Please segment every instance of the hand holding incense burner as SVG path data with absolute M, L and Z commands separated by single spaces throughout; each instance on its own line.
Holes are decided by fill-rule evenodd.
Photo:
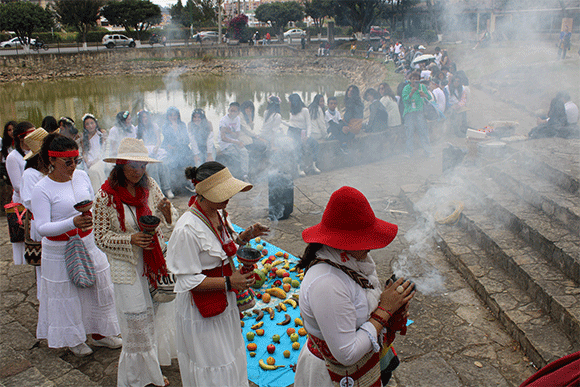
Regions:
M 243 265 L 240 269 L 240 274 L 245 274 L 253 272 L 255 263 L 258 262 L 261 257 L 261 252 L 256 249 L 250 247 L 242 246 L 237 251 L 236 255 L 239 262 Z M 247 310 L 255 306 L 256 301 L 252 290 L 248 289 L 242 292 L 237 292 L 237 304 L 239 311 Z M 259 278 L 256 273 L 255 276 Z
M 160 223 L 160 218 L 153 215 L 144 215 L 139 218 L 138 223 L 140 230 L 145 233 L 154 236 L 156 232 L 156 230 Z
M 88 216 L 92 217 L 91 208 L 92 210 L 93 201 L 91 200 L 84 200 L 80 202 L 79 202 L 73 206 L 77 211 L 81 212 L 83 216 Z M 80 229 L 83 231 L 87 231 L 93 227 L 88 227 L 90 228 L 84 228 Z

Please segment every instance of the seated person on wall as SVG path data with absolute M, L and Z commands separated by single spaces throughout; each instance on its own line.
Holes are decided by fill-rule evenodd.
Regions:
M 369 118 L 367 122 L 363 124 L 363 130 L 368 133 L 373 132 L 382 132 L 387 130 L 388 124 L 388 113 L 385 107 L 381 102 L 379 93 L 373 88 L 370 88 L 365 91 L 364 96 L 364 100 L 369 103 L 369 109 L 370 113 Z
M 222 158 L 225 159 L 225 164 L 231 167 L 232 171 L 238 172 L 242 179 L 247 181 L 249 170 L 249 156 L 248 151 L 245 147 L 244 143 L 239 139 L 241 132 L 240 106 L 238 102 L 232 102 L 229 106 L 227 114 L 219 121 L 219 144 Z
M 547 116 L 540 116 L 536 119 L 538 125 L 531 130 L 527 136 L 531 139 L 535 139 L 553 137 L 562 137 L 563 134 L 567 132 L 566 127 L 568 124 L 566 113 L 564 97 L 566 93 L 564 92 L 559 92 L 552 100 L 550 104 L 550 108 Z
M 354 138 L 354 134 L 349 132 L 343 132 L 343 127 L 347 126 L 345 122 L 342 119 L 340 111 L 337 108 L 338 103 L 336 97 L 328 97 L 328 108 L 325 113 L 325 119 L 327 126 L 327 130 L 330 139 L 338 140 L 340 143 L 340 148 L 343 153 L 348 153 L 348 143 Z
M 566 116 L 567 116 L 567 120 L 566 133 L 562 133 L 567 135 L 566 138 L 576 138 L 580 137 L 580 128 L 578 125 L 578 119 L 579 111 L 578 107 L 575 103 L 571 101 L 571 98 L 568 92 L 565 92 L 563 97 Z

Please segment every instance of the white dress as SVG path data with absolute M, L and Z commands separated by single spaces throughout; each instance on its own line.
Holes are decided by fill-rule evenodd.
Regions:
M 372 350 L 376 352 L 380 350 L 376 328 L 368 321 L 371 312 L 377 307 L 382 287 L 379 282 L 372 258 L 368 255 L 365 261 L 360 262 L 351 257 L 347 262 L 342 262 L 339 250 L 324 246 L 317 253 L 317 257 L 330 260 L 355 270 L 373 283 L 374 289 L 364 289 L 358 285 L 347 275 L 339 269 L 324 263 L 316 264 L 309 269 L 301 284 L 300 297 L 300 309 L 305 329 L 312 335 L 326 341 L 333 355 L 341 364 L 352 365 L 365 354 Z M 324 361 L 313 355 L 305 344 L 302 349 L 297 362 L 294 386 L 299 387 L 315 386 L 320 387 L 331 387 L 332 383 Z M 340 336 L 335 332 L 341 332 Z
M 106 204 L 111 200 L 110 196 L 101 190 L 97 194 L 94 210 L 95 237 L 98 245 L 105 251 L 112 266 L 117 314 L 123 339 L 123 347 L 119 360 L 117 379 L 117 387 L 142 387 L 151 384 L 162 386 L 164 383 L 160 365 L 171 366 L 171 359 L 177 357 L 175 342 L 175 302 L 156 304 L 151 299 L 148 280 L 144 275 L 143 250 L 128 243 L 131 235 L 139 230 L 136 220 L 136 207 L 123 204 L 126 231 L 121 231 L 116 209 Z M 162 217 L 155 204 L 163 197 L 159 188 L 152 178 L 149 178 L 149 189 L 148 204 L 154 216 Z M 129 256 L 120 253 L 119 247 L 128 248 Z M 177 212 L 172 206 L 172 220 L 177 218 Z M 126 262 L 127 257 L 132 262 Z M 164 243 L 161 238 L 160 243 Z
M 18 150 L 14 149 L 8 155 L 6 159 L 6 167 L 13 189 L 12 201 L 15 203 L 22 203 L 20 192 L 22 177 L 25 167 L 26 161 L 24 161 L 23 157 Z M 23 242 L 12 243 L 13 255 L 13 260 L 15 265 L 25 264 L 24 255 L 25 246 Z
M 32 208 L 36 222 L 36 229 L 42 238 L 42 269 L 39 312 L 36 338 L 48 340 L 48 346 L 52 348 L 73 347 L 85 342 L 87 334 L 99 334 L 105 336 L 117 336 L 120 332 L 115 309 L 114 296 L 109 267 L 105 254 L 95 246 L 93 232 L 82 239 L 95 266 L 96 284 L 89 288 L 79 288 L 72 284 L 68 276 L 64 258 L 67 241 L 51 241 L 47 237 L 59 235 L 75 228 L 73 218 L 80 214 L 72 207 L 78 202 L 88 199 L 92 200 L 94 196 L 90 180 L 84 171 L 75 170 L 72 180 L 67 182 L 55 182 L 47 176 L 38 182 L 33 191 L 32 200 Z
M 32 193 L 35 186 L 45 175 L 33 168 L 28 168 L 23 172 L 20 192 L 22 203 L 27 210 L 32 211 L 31 205 L 32 199 Z M 35 227 L 35 220 L 32 218 L 30 228 L 30 238 L 35 241 L 41 241 L 42 237 L 38 233 Z M 40 288 L 41 266 L 36 266 L 37 298 L 40 299 Z
M 221 266 L 227 259 L 219 241 L 206 225 L 193 213 L 187 210 L 178 221 L 170 239 L 167 257 L 168 269 L 176 274 L 177 280 L 175 290 L 177 294 L 176 301 L 177 347 L 181 378 L 184 387 L 205 386 L 248 386 L 246 352 L 241 330 L 239 313 L 234 292 L 227 292 L 228 307 L 221 314 L 207 318 L 203 318 L 193 301 L 190 290 L 199 285 L 206 277 L 200 271 Z
M 105 144 L 101 145 L 102 134 L 97 132 L 89 141 L 90 145 L 88 153 L 85 157 L 85 161 L 87 162 L 87 173 L 90 179 L 94 192 L 97 192 L 106 179 L 105 169 L 105 165 L 102 159 L 105 154 Z

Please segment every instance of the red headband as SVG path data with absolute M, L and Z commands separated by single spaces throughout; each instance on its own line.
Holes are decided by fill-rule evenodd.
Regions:
M 63 158 L 70 157 L 78 157 L 79 155 L 79 151 L 77 150 L 73 150 L 61 152 L 57 151 L 50 151 L 49 149 L 48 154 L 51 157 L 59 157 Z
M 30 129 L 25 132 L 19 135 L 20 136 L 17 136 L 22 138 L 33 132 L 34 132 L 35 129 Z

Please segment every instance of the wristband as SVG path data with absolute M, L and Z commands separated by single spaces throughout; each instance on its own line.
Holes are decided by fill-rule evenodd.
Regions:
M 391 312 L 380 306 L 377 306 L 377 309 L 379 309 L 385 312 L 392 318 L 393 316 Z
M 227 276 L 225 278 L 225 285 L 226 291 L 230 291 L 232 290 L 230 278 L 231 277 Z
M 388 324 L 389 323 L 374 312 L 369 316 L 372 318 L 376 320 L 381 325 L 384 327 L 386 327 Z

